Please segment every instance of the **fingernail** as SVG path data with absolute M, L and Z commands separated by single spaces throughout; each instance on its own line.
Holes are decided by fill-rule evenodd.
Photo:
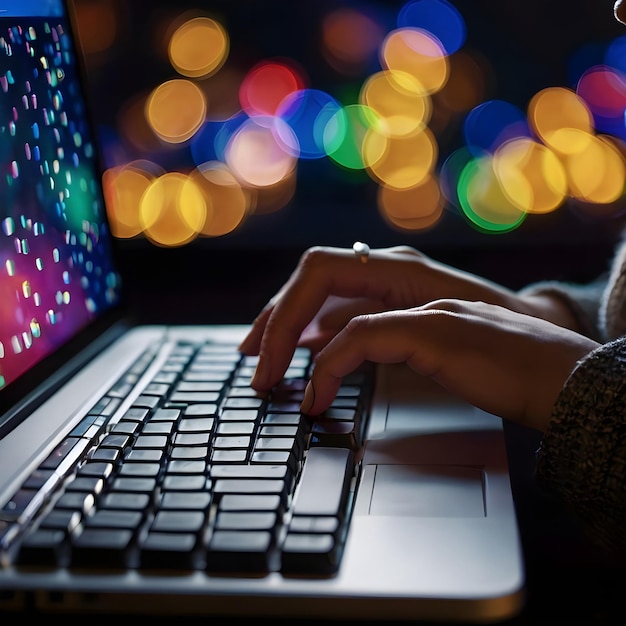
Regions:
M 314 388 L 311 381 L 309 381 L 306 386 L 302 403 L 300 408 L 301 412 L 306 414 L 309 411 L 313 404 L 315 399 L 315 393 Z

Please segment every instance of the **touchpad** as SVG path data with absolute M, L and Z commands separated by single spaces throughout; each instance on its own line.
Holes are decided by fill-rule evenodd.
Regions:
M 383 516 L 387 515 L 421 517 L 485 517 L 484 484 L 483 472 L 480 468 L 463 466 L 373 464 L 365 466 L 361 487 L 364 493 L 359 492 L 359 501 L 355 513 L 360 514 Z M 371 496 L 367 507 L 367 496 L 368 490 Z

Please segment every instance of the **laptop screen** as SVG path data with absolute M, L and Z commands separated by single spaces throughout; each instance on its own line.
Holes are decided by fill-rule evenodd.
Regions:
M 14 0 L 0 4 L 0 160 L 3 169 L 0 182 L 0 398 L 4 404 L 7 389 L 32 368 L 68 342 L 120 301 L 120 282 L 111 259 L 111 236 L 107 226 L 97 159 L 76 66 L 76 56 L 68 26 L 68 18 L 61 0 Z

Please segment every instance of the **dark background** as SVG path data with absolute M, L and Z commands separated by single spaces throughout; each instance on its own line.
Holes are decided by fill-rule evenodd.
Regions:
M 551 215 L 528 219 L 518 231 L 502 235 L 488 235 L 475 231 L 454 210 L 447 211 L 444 220 L 432 230 L 418 235 L 395 231 L 382 225 L 372 201 L 372 186 L 366 181 L 356 184 L 318 175 L 310 188 L 304 180 L 290 208 L 276 216 L 259 216 L 244 233 L 216 240 L 200 239 L 179 248 L 163 249 L 142 238 L 119 241 L 119 257 L 136 317 L 143 322 L 249 322 L 288 276 L 305 247 L 315 244 L 350 246 L 357 238 L 375 247 L 408 243 L 439 259 L 517 288 L 535 280 L 550 278 L 586 282 L 607 268 L 621 229 L 620 219 L 589 218 L 569 204 Z M 532 478 L 538 435 L 507 423 L 506 429 L 513 484 L 528 572 L 528 604 L 514 624 L 567 623 L 618 623 L 622 614 L 624 581 L 623 572 L 586 542 L 575 520 L 556 502 L 538 490 Z M 546 86 L 569 85 L 568 62 L 581 46 L 601 44 L 623 33 L 620 26 L 614 22 L 610 0 L 568 1 L 563 0 L 514 2 L 465 0 L 453 2 L 466 18 L 470 35 L 467 43 L 481 50 L 494 68 L 488 96 L 508 100 L 524 107 L 533 94 Z M 130 93 L 142 91 L 171 76 L 158 44 L 163 16 L 180 14 L 185 8 L 209 7 L 209 2 L 110 0 L 120 18 L 112 47 L 86 55 L 94 108 L 103 139 L 109 143 L 119 109 Z M 243 17 L 265 6 L 281 6 L 303 11 L 326 6 L 328 2 L 271 3 L 265 2 L 210 2 L 210 7 L 236 7 Z M 165 168 L 185 167 L 177 155 L 162 153 Z M 272 43 L 302 45 L 297 31 L 287 28 L 292 36 Z M 97 5 L 99 0 L 76 0 L 78 5 Z M 452 149 L 460 137 L 449 137 L 447 147 Z M 310 211 L 312 204 L 325 210 Z
M 336 167 L 324 161 L 301 164 L 295 200 L 275 214 L 255 215 L 236 233 L 218 238 L 199 238 L 180 248 L 164 249 L 141 237 L 119 241 L 120 260 L 135 309 L 144 321 L 248 322 L 288 276 L 304 248 L 316 244 L 349 246 L 357 239 L 375 246 L 409 244 L 452 264 L 484 275 L 516 288 L 536 279 L 551 278 L 587 281 L 605 269 L 621 227 L 618 218 L 590 217 L 569 202 L 550 215 L 531 216 L 515 231 L 505 234 L 483 234 L 472 228 L 453 206 L 448 208 L 438 225 L 422 233 L 395 230 L 382 220 L 375 206 L 375 184 L 364 175 L 341 176 Z M 309 2 L 206 0 L 164 1 L 76 0 L 94 109 L 108 167 L 138 158 L 151 158 L 166 170 L 189 169 L 188 152 L 160 147 L 150 154 L 129 146 L 117 128 L 125 103 L 175 75 L 165 55 L 166 27 L 188 10 L 202 10 L 223 17 L 232 39 L 233 50 L 244 42 L 261 57 L 288 55 L 305 63 L 315 87 L 328 88 L 336 78 L 326 74 L 313 44 L 315 18 L 333 6 L 368 6 L 391 28 L 401 2 L 339 2 L 328 0 Z M 572 86 L 572 62 L 581 49 L 597 49 L 626 32 L 613 18 L 611 2 L 554 0 L 517 3 L 488 0 L 458 0 L 453 3 L 466 20 L 468 35 L 466 46 L 484 57 L 490 69 L 483 99 L 498 98 L 524 108 L 536 91 L 549 86 Z M 461 119 L 440 140 L 441 159 L 462 143 Z M 112 13 L 116 18 L 105 46 L 97 41 L 108 25 L 100 16 Z M 192 305 L 179 309 L 166 303 L 183 299 Z M 163 298 L 165 290 L 181 298 Z

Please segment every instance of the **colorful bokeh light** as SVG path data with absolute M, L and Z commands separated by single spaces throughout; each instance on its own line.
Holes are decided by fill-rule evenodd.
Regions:
M 336 73 L 335 91 L 322 89 L 311 78 L 315 72 L 290 58 L 273 56 L 246 64 L 232 62 L 231 35 L 219 16 L 178 14 L 168 28 L 167 57 L 176 76 L 153 86 L 145 96 L 133 96 L 119 116 L 120 131 L 137 151 L 161 145 L 166 165 L 152 167 L 134 157 L 109 169 L 105 181 L 113 233 L 122 239 L 144 235 L 159 246 L 181 246 L 199 236 L 219 237 L 240 228 L 250 214 L 272 213 L 286 206 L 294 196 L 301 162 L 327 159 L 342 172 L 362 172 L 378 187 L 377 206 L 389 227 L 416 232 L 435 227 L 447 208 L 463 215 L 468 225 L 482 232 L 504 233 L 520 227 L 528 214 L 549 214 L 573 199 L 578 204 L 616 210 L 625 190 L 626 170 L 622 142 L 626 137 L 626 37 L 621 37 L 608 44 L 600 63 L 587 54 L 571 55 L 571 85 L 544 88 L 529 99 L 526 109 L 507 101 L 487 97 L 492 66 L 468 45 L 467 25 L 460 10 L 449 0 L 410 0 L 400 7 L 394 19 L 359 1 L 326 10 L 316 27 L 319 62 Z M 82 11 L 81 30 L 88 54 L 98 54 L 114 41 L 119 26 L 99 1 Z M 194 166 L 187 172 L 174 172 L 167 164 L 168 150 L 186 149 Z M 460 128 L 464 144 L 443 155 L 438 139 Z M 102 15 L 108 30 L 96 38 L 96 15 Z M 146 197 L 156 206 L 147 209 Z

